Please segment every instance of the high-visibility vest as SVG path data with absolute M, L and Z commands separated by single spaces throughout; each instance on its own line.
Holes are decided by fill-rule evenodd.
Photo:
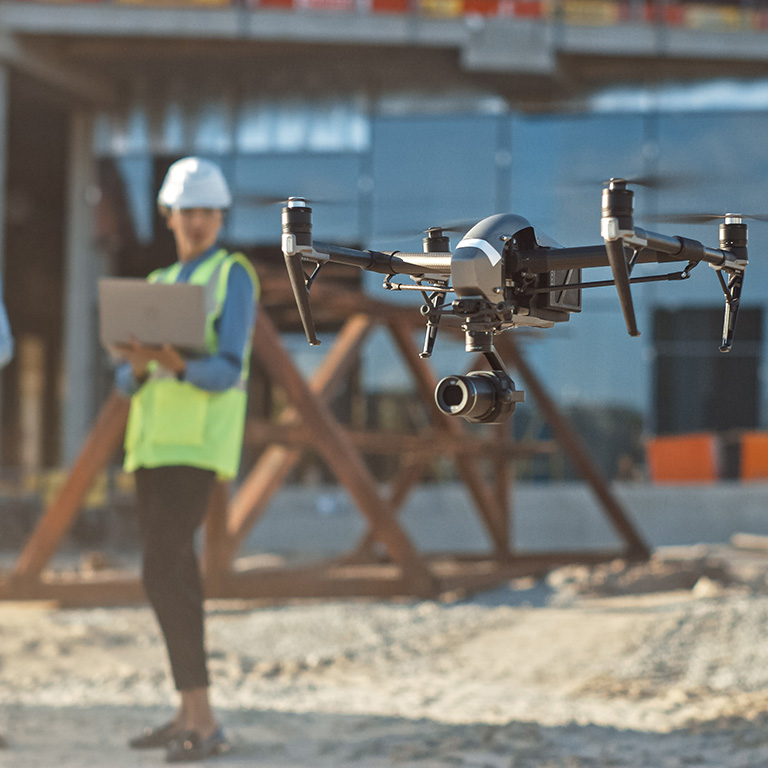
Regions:
M 154 467 L 178 465 L 192 466 L 213 470 L 223 479 L 234 477 L 237 473 L 241 453 L 247 402 L 246 386 L 250 359 L 250 336 L 244 352 L 240 377 L 237 385 L 224 391 L 208 391 L 182 380 L 153 362 L 148 368 L 149 378 L 132 397 L 125 439 L 125 469 L 130 472 L 140 467 Z M 235 262 L 243 264 L 253 283 L 254 299 L 258 298 L 259 280 L 249 261 L 241 254 L 228 254 L 226 250 L 221 250 L 199 264 L 189 278 L 189 283 L 206 286 L 206 348 L 211 355 L 218 351 L 218 334 L 215 326 L 226 300 L 229 271 Z M 155 271 L 147 278 L 151 282 L 174 283 L 183 265 L 178 262 L 168 268 Z

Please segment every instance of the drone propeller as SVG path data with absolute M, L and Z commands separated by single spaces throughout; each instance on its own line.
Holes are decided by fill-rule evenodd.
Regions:
M 290 199 L 290 195 L 269 195 L 247 194 L 236 195 L 236 199 L 238 203 L 259 207 L 286 206 Z M 319 197 L 317 198 L 303 198 L 307 204 L 318 205 L 341 205 L 350 204 L 355 201 L 348 199 L 325 197 Z
M 629 177 L 625 179 L 626 183 L 633 186 L 637 186 L 652 190 L 676 190 L 698 184 L 702 181 L 700 174 L 686 173 L 650 173 L 644 175 Z
M 601 181 L 604 186 L 613 181 L 623 181 L 626 185 L 637 186 L 652 189 L 657 189 L 668 186 L 669 180 L 659 175 L 646 175 L 648 176 L 626 177 L 611 177 L 610 179 Z
M 377 233 L 376 236 L 377 240 L 393 239 L 397 240 L 404 239 L 422 238 L 429 235 L 438 232 L 459 234 L 463 235 L 477 223 L 480 219 L 460 219 L 424 228 L 419 228 L 409 229 L 381 234 Z
M 696 224 L 705 223 L 737 217 L 741 219 L 746 219 L 765 222 L 768 221 L 768 214 L 751 214 L 729 213 L 678 213 L 674 214 L 661 214 L 648 217 L 648 221 L 662 223 Z
M 460 219 L 438 225 L 422 230 L 421 234 L 427 234 L 431 231 L 436 230 L 441 230 L 445 232 L 450 232 L 460 234 L 464 234 L 476 224 L 478 223 L 479 219 Z
M 576 186 L 593 188 L 597 185 L 607 186 L 613 180 L 622 182 L 626 185 L 632 187 L 640 187 L 653 191 L 678 191 L 701 183 L 702 179 L 699 175 L 691 173 L 655 173 L 651 173 L 627 176 L 613 176 L 608 178 L 599 176 L 588 176 L 584 178 L 577 178 L 575 182 Z

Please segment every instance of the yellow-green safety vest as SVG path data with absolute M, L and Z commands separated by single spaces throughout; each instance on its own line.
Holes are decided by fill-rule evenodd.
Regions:
M 248 377 L 251 345 L 250 336 L 244 352 L 240 379 L 237 385 L 224 391 L 208 391 L 184 381 L 154 363 L 149 366 L 149 378 L 132 397 L 125 439 L 125 469 L 130 472 L 140 467 L 154 467 L 178 465 L 194 466 L 215 471 L 220 479 L 234 478 L 237 473 L 241 453 L 247 402 L 246 384 Z M 242 264 L 253 282 L 255 301 L 259 297 L 259 282 L 255 270 L 244 255 L 220 250 L 197 266 L 189 278 L 190 283 L 205 286 L 207 312 L 206 317 L 206 348 L 211 355 L 218 351 L 218 334 L 215 326 L 226 300 L 229 271 L 235 262 Z M 178 262 L 170 267 L 154 271 L 147 279 L 151 282 L 174 283 L 183 265 Z

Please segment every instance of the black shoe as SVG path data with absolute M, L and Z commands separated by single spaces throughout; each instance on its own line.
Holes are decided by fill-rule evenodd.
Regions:
M 134 738 L 129 741 L 129 747 L 133 749 L 148 749 L 166 747 L 178 736 L 180 732 L 175 722 L 171 721 L 153 729 L 151 728 L 145 728 L 141 735 Z
M 184 731 L 180 733 L 169 743 L 166 755 L 166 762 L 170 763 L 198 761 L 214 755 L 221 754 L 229 750 L 229 744 L 226 739 L 223 729 L 219 727 L 209 738 L 202 739 L 196 731 Z

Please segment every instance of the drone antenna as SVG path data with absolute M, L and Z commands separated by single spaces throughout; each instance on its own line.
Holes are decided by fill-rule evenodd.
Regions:
M 601 233 L 605 243 L 606 252 L 613 276 L 628 333 L 632 336 L 639 336 L 640 332 L 637 325 L 630 285 L 629 274 L 622 233 L 633 232 L 633 191 L 626 189 L 625 179 L 612 178 L 602 192 L 602 208 Z

